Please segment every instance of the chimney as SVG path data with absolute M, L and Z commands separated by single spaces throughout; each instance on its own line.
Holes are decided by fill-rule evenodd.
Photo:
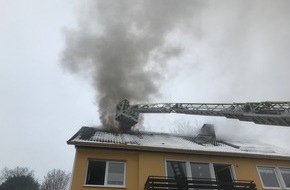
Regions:
M 194 138 L 194 142 L 198 143 L 199 144 L 205 144 L 210 143 L 216 145 L 216 139 L 214 127 L 212 124 L 204 124 L 200 130 L 198 135 Z

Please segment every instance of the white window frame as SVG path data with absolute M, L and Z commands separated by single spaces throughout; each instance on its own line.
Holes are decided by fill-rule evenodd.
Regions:
M 284 180 L 281 173 L 280 169 L 289 169 L 290 171 L 290 168 L 288 167 L 271 166 L 261 165 L 257 165 L 259 166 L 255 166 L 257 167 L 257 171 L 260 179 L 260 181 L 262 185 L 263 189 L 285 189 L 290 190 L 289 186 L 288 189 L 285 184 Z M 278 183 L 280 187 L 265 187 L 261 176 L 259 170 L 259 168 L 273 168 L 274 170 L 275 175 L 278 181 Z
M 290 170 L 290 168 L 284 167 L 277 167 L 278 171 L 278 174 L 280 178 L 281 176 L 281 181 L 284 189 L 290 190 L 290 187 L 286 187 L 285 181 L 284 180 L 280 169 L 285 169 Z
M 237 179 L 234 166 L 232 163 L 225 163 L 221 162 L 223 163 L 217 162 L 212 162 L 211 164 L 210 162 L 212 169 L 212 171 L 214 175 L 215 180 L 216 178 L 214 168 L 214 166 L 212 165 L 216 164 L 225 165 L 229 165 L 231 169 L 230 172 L 231 172 L 231 176 L 233 181 L 237 180 Z
M 84 186 L 91 187 L 110 187 L 121 188 L 125 188 L 126 186 L 126 161 L 122 161 L 106 160 L 89 159 L 88 158 L 87 164 L 87 168 L 85 178 Z M 87 184 L 88 171 L 89 167 L 89 162 L 91 161 L 97 161 L 104 162 L 106 163 L 105 174 L 104 181 L 104 185 L 101 185 Z M 123 185 L 120 185 L 108 184 L 108 177 L 109 171 L 108 173 L 110 163 L 119 163 L 124 165 L 124 172 L 123 181 Z
M 165 160 L 165 168 L 166 176 L 168 174 L 167 167 L 167 161 L 170 161 L 181 162 L 185 163 L 186 175 L 189 177 L 188 175 L 190 171 L 189 170 L 187 165 L 187 161 L 183 160 Z
M 193 161 L 187 160 L 180 160 L 166 159 L 165 162 L 165 171 L 167 176 L 168 174 L 166 162 L 167 164 L 167 160 L 168 161 L 185 162 L 186 168 L 186 173 L 189 178 L 193 177 L 192 176 L 190 164 L 191 163 L 209 164 L 210 174 L 212 179 L 216 179 L 214 168 L 213 164 L 229 165 L 231 167 L 231 171 L 232 179 L 235 180 L 236 180 L 236 176 L 235 171 L 233 165 L 234 164 L 228 163 L 212 162 Z
M 213 164 L 208 162 L 198 162 L 188 161 L 188 167 L 190 171 L 189 170 L 190 176 L 191 177 L 192 177 L 192 173 L 190 164 L 192 163 L 199 164 L 208 164 L 209 166 L 210 178 L 213 179 L 215 178 L 214 167 L 213 169 Z

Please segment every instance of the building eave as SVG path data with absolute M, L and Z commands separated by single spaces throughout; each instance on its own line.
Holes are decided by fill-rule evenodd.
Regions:
M 168 153 L 172 153 L 193 154 L 203 155 L 218 156 L 238 157 L 249 158 L 261 159 L 282 160 L 290 160 L 290 156 L 277 155 L 261 154 L 254 153 L 248 152 L 250 153 L 244 152 L 243 153 L 237 152 L 233 152 L 211 151 L 203 150 L 181 149 L 170 148 L 160 147 L 153 147 L 138 145 L 122 144 L 104 143 L 100 143 L 84 141 L 75 141 L 71 139 L 66 143 L 70 145 L 75 145 L 76 147 L 101 148 L 113 149 L 122 150 L 127 150 L 144 151 L 157 152 Z

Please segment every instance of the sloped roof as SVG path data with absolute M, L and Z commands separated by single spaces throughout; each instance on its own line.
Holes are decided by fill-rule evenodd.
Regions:
M 123 149 L 137 150 L 152 151 L 167 152 L 190 153 L 220 155 L 225 155 L 251 157 L 260 157 L 272 159 L 285 159 L 290 160 L 290 152 L 286 150 L 270 145 L 264 145 L 242 142 L 238 142 L 218 141 L 201 144 L 195 142 L 196 136 L 186 136 L 164 133 L 142 132 L 135 132 L 117 133 L 92 127 L 82 127 L 72 138 L 67 141 L 68 144 L 79 146 L 104 148 Z

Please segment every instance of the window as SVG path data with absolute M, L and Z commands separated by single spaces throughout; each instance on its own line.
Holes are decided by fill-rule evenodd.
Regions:
M 227 182 L 232 182 L 233 180 L 232 166 L 228 164 L 213 164 L 213 166 L 216 178 L 217 179 L 220 181 Z
M 190 163 L 191 174 L 192 178 L 211 178 L 210 169 L 210 165 L 207 163 Z
M 259 174 L 264 188 L 277 188 L 279 189 L 284 188 L 290 188 L 290 168 L 285 168 L 269 167 L 265 167 L 259 166 L 258 169 Z
M 180 176 L 196 178 L 215 178 L 219 180 L 220 181 L 232 181 L 234 178 L 232 167 L 230 164 L 226 164 L 206 163 L 186 162 L 184 160 L 183 162 L 179 161 L 166 161 L 167 176 L 171 177 L 175 177 L 181 174 Z
M 124 185 L 124 163 L 115 163 L 109 162 L 108 173 L 107 184 L 114 185 Z
M 187 177 L 186 166 L 186 162 L 172 161 L 168 161 L 166 162 L 167 172 L 167 176 L 170 177 Z
M 264 187 L 280 187 L 275 170 L 275 168 L 267 167 L 258 167 L 258 168 L 262 182 Z
M 113 161 L 92 160 L 89 160 L 88 165 L 86 180 L 86 184 L 89 185 L 112 186 L 125 186 L 125 162 Z
M 286 188 L 290 188 L 290 169 L 284 168 L 280 168 L 281 175 L 283 179 L 284 183 L 286 187 Z

